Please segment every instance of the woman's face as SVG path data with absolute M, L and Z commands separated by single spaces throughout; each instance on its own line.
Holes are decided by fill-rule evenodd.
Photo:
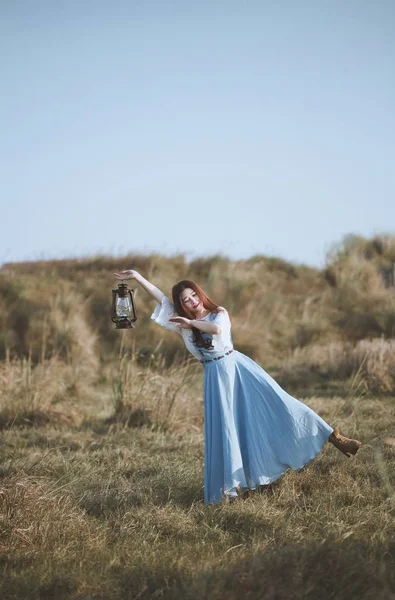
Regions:
M 193 314 L 200 313 L 204 308 L 202 303 L 197 293 L 191 288 L 187 288 L 181 292 L 180 296 L 180 300 L 183 307 L 189 312 Z

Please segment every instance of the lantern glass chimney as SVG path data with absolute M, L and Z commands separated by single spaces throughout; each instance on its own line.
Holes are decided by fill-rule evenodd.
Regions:
M 112 289 L 112 312 L 111 316 L 112 320 L 116 325 L 116 329 L 127 329 L 135 327 L 133 324 L 137 318 L 134 303 L 133 294 L 133 290 L 129 290 L 125 283 L 118 284 L 118 289 Z

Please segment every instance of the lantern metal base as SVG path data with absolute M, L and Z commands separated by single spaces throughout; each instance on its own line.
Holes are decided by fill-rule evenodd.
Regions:
M 134 326 L 130 321 L 126 319 L 125 321 L 120 321 L 116 323 L 116 325 L 115 329 L 127 329 L 134 328 Z

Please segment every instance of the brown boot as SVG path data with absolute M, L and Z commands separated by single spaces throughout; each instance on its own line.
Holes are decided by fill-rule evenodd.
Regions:
M 328 440 L 331 443 L 339 450 L 344 453 L 347 457 L 351 457 L 351 455 L 355 455 L 358 450 L 362 444 L 360 441 L 348 438 L 340 434 L 339 429 L 336 428 L 329 437 Z

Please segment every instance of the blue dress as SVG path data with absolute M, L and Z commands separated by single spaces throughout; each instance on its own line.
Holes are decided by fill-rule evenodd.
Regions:
M 209 313 L 204 319 L 220 326 L 222 334 L 216 335 L 203 334 L 207 347 L 201 349 L 192 343 L 190 330 L 179 328 L 167 319 L 177 315 L 173 305 L 165 296 L 157 306 L 151 318 L 158 324 L 181 335 L 187 348 L 204 366 L 204 504 L 220 503 L 226 496 L 238 496 L 236 488 L 251 489 L 273 482 L 290 468 L 296 470 L 300 469 L 317 455 L 333 430 L 328 424 L 311 409 L 287 393 L 255 362 L 233 348 L 230 319 L 226 309 L 221 307 L 218 313 Z

